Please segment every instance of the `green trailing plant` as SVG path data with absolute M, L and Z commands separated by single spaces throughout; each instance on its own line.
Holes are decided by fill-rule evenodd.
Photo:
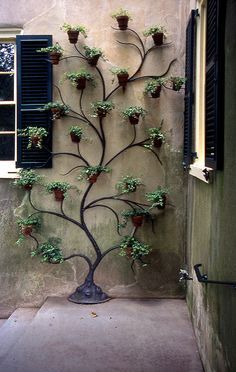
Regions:
M 92 117 L 104 116 L 108 113 L 113 109 L 116 107 L 112 101 L 97 101 L 93 103 L 92 102 L 91 107 L 93 112 Z
M 132 20 L 132 18 L 129 12 L 127 12 L 129 11 L 122 8 L 120 8 L 118 9 L 111 14 L 111 16 L 113 19 L 117 19 L 117 17 L 123 16 L 127 16 L 129 20 Z
M 88 31 L 85 26 L 81 25 L 71 25 L 67 23 L 65 23 L 60 27 L 62 28 L 59 28 L 65 32 L 72 31 L 76 31 L 80 33 L 86 38 L 87 38 L 87 33 Z
M 150 81 L 146 81 L 144 92 L 147 93 L 155 93 L 158 87 L 162 86 L 168 80 L 165 78 L 155 78 L 153 79 L 148 80 Z
M 171 84 L 172 82 L 173 90 L 178 91 L 180 90 L 185 83 L 186 82 L 186 78 L 177 76 L 171 76 L 170 79 Z
M 43 48 L 38 49 L 37 52 L 44 53 L 58 53 L 62 55 L 64 50 L 63 49 L 60 45 L 59 43 L 55 43 L 55 44 L 49 47 Z
M 125 228 L 130 217 L 142 216 L 143 217 L 150 217 L 150 214 L 149 209 L 133 208 L 135 209 L 126 210 L 121 212 L 123 219 L 122 224 L 121 222 L 120 227 Z
M 60 116 L 64 116 L 69 113 L 70 108 L 69 106 L 64 104 L 57 101 L 53 102 L 50 102 L 46 104 L 41 108 L 39 109 L 42 111 L 49 111 L 58 110 L 60 114 Z
M 82 68 L 79 71 L 75 72 L 66 72 L 64 75 L 64 79 L 61 81 L 66 80 L 70 80 L 73 86 L 77 86 L 78 82 L 79 79 L 82 78 L 86 79 L 88 81 L 94 81 L 94 76 L 86 70 Z
M 19 178 L 18 178 L 13 181 L 13 185 L 16 186 L 26 189 L 31 189 L 34 184 L 38 183 L 42 180 L 42 176 L 39 175 L 32 170 L 22 169 L 19 172 Z
M 84 179 L 89 180 L 91 176 L 98 175 L 103 172 L 103 173 L 107 173 L 111 172 L 111 170 L 110 168 L 98 165 L 99 166 L 90 166 L 84 167 L 81 171 L 79 177 L 78 175 L 78 180 L 80 180 L 80 181 Z
M 124 118 L 137 117 L 138 117 L 140 116 L 144 118 L 148 111 L 139 106 L 130 106 L 122 111 L 122 114 Z
M 71 126 L 69 129 L 69 134 L 73 134 L 78 137 L 81 138 L 82 138 L 83 134 L 83 129 L 81 127 L 77 126 Z
M 50 238 L 45 242 L 41 244 L 39 244 L 35 250 L 31 252 L 31 256 L 33 257 L 38 256 L 42 257 L 41 261 L 43 262 L 54 263 L 61 263 L 64 261 L 61 249 L 59 246 L 61 242 L 61 239 L 57 238 Z
M 74 187 L 67 182 L 56 181 L 52 181 L 46 185 L 46 190 L 48 193 L 52 193 L 55 191 L 53 190 L 58 190 L 62 191 L 64 197 L 67 197 L 68 195 L 68 190 Z
M 116 185 L 116 188 L 119 192 L 121 194 L 126 194 L 128 193 L 135 192 L 138 185 L 139 187 L 142 183 L 140 178 L 136 178 L 132 176 L 126 175 L 128 176 L 124 176 Z
M 85 54 L 86 58 L 92 58 L 98 56 L 104 59 L 105 58 L 104 51 L 103 53 L 102 49 L 94 47 L 84 46 Z
M 16 242 L 18 245 L 22 243 L 25 239 L 25 237 L 30 236 L 33 230 L 33 228 L 37 230 L 41 225 L 41 219 L 35 216 L 30 216 L 24 219 L 19 219 L 17 222 L 17 223 L 19 227 L 19 237 L 17 241 Z
M 117 67 L 113 67 L 109 70 L 115 75 L 124 74 L 128 74 L 128 69 L 130 68 Z
M 166 197 L 168 193 L 168 190 L 169 189 L 158 186 L 157 189 L 151 192 L 146 193 L 145 196 L 147 200 L 148 201 L 152 203 L 150 209 L 156 207 L 163 208 L 165 207 L 165 203 Z
M 30 127 L 30 126 L 24 129 L 19 129 L 18 132 L 18 136 L 24 137 L 28 137 L 28 142 L 27 149 L 31 149 L 32 147 L 36 147 L 40 149 L 42 149 L 43 139 L 48 136 L 48 133 L 46 129 L 42 127 Z
M 129 68 L 117 67 L 112 67 L 110 70 L 114 76 L 112 80 L 112 83 L 114 83 L 115 79 L 115 77 L 116 75 L 120 84 L 125 86 L 127 82 L 129 76 L 128 69 Z
M 164 26 L 154 25 L 152 26 L 147 29 L 143 31 L 143 35 L 146 37 L 154 35 L 158 33 L 164 33 L 162 34 L 166 35 L 166 30 Z
M 119 255 L 121 256 L 125 256 L 134 260 L 140 259 L 144 256 L 148 255 L 151 251 L 151 249 L 150 245 L 141 242 L 135 238 L 130 236 L 125 236 L 122 240 L 120 244 L 120 250 Z M 146 266 L 146 264 L 143 265 Z
M 149 128 L 147 131 L 149 139 L 149 143 L 144 145 L 145 148 L 152 149 L 154 147 L 158 147 L 160 146 L 155 146 L 155 142 L 158 141 L 160 141 L 160 143 L 164 143 L 165 141 L 165 136 L 161 130 L 161 128 Z

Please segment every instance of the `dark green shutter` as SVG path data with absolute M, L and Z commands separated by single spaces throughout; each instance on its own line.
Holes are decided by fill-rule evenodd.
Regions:
M 51 167 L 51 163 L 52 137 L 52 129 L 51 120 L 48 112 L 39 111 L 38 109 L 48 102 L 52 101 L 52 67 L 50 62 L 48 62 L 48 53 L 39 53 L 35 50 L 42 48 L 47 47 L 52 45 L 52 36 L 41 36 L 21 35 L 16 38 L 17 58 L 17 123 L 18 129 L 23 129 L 29 126 L 38 126 L 46 128 L 50 134 L 44 142 L 43 149 L 27 149 L 27 138 L 18 137 L 17 144 L 17 167 L 26 168 Z
M 196 42 L 195 41 L 196 37 L 195 36 L 196 31 L 195 28 L 195 24 L 196 10 L 192 10 L 190 16 L 187 26 L 186 33 L 186 50 L 185 73 L 186 80 L 185 89 L 185 99 L 184 122 L 184 135 L 183 158 L 183 163 L 184 167 L 188 167 L 192 162 L 192 134 L 193 120 L 194 88 L 194 78 L 195 46 Z
M 220 9 L 220 2 L 222 7 L 222 1 L 216 0 L 207 0 L 207 22 L 206 45 L 206 79 L 205 102 L 205 165 L 214 169 L 221 169 L 223 166 L 223 112 L 224 90 L 223 67 L 223 49 L 224 27 L 223 28 L 224 19 L 223 8 Z

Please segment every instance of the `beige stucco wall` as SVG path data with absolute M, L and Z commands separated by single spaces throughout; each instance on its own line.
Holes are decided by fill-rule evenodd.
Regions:
M 125 93 L 119 90 L 112 98 L 116 106 L 116 110 L 104 120 L 104 128 L 107 139 L 106 160 L 131 141 L 133 128 L 120 118 L 119 110 L 130 105 L 141 105 L 150 112 L 137 128 L 138 138 L 143 139 L 147 128 L 157 126 L 164 119 L 163 129 L 166 134 L 166 143 L 158 153 L 164 165 L 162 167 L 152 154 L 139 148 L 130 150 L 111 163 L 112 173 L 101 175 L 89 196 L 88 200 L 115 192 L 115 184 L 123 175 L 132 174 L 142 178 L 144 184 L 134 196 L 134 200 L 143 200 L 144 193 L 153 190 L 158 185 L 166 185 L 170 190 L 169 202 L 174 206 L 168 206 L 164 212 L 155 212 L 155 234 L 147 222 L 137 233 L 138 238 L 151 244 L 153 249 L 149 259 L 150 265 L 144 269 L 137 264 L 133 275 L 128 259 L 120 257 L 114 252 L 107 256 L 96 274 L 96 280 L 111 296 L 150 297 L 178 297 L 184 294 L 178 282 L 178 271 L 184 261 L 184 233 L 182 151 L 183 107 L 183 92 L 176 93 L 171 90 L 164 89 L 159 100 L 143 97 L 144 80 L 129 85 Z M 111 74 L 108 70 L 114 65 L 129 66 L 131 75 L 140 62 L 138 54 L 134 48 L 118 45 L 116 39 L 123 41 L 135 41 L 128 32 L 115 31 L 110 28 L 116 25 L 110 16 L 111 12 L 121 6 L 129 10 L 133 17 L 130 27 L 140 32 L 152 24 L 163 24 L 168 31 L 167 41 L 171 45 L 153 51 L 149 54 L 141 72 L 145 75 L 162 75 L 171 60 L 176 59 L 175 63 L 171 68 L 169 75 L 184 75 L 185 31 L 186 22 L 189 12 L 189 6 L 185 1 L 168 0 L 110 1 L 94 0 L 70 1 L 54 0 L 49 7 L 48 1 L 28 1 L 26 6 L 24 1 L 8 1 L 0 18 L 0 26 L 21 26 L 26 34 L 53 34 L 54 42 L 58 41 L 65 50 L 65 55 L 75 54 L 73 45 L 68 43 L 66 34 L 59 29 L 64 22 L 84 25 L 90 30 L 86 44 L 104 49 L 107 60 L 99 62 L 99 66 L 105 77 L 107 93 L 113 88 Z M 21 247 L 14 245 L 17 238 L 15 220 L 18 216 L 25 216 L 29 211 L 26 197 L 23 192 L 10 188 L 9 181 L 0 181 L 1 221 L 0 249 L 1 253 L 1 292 L 0 305 L 8 306 L 40 304 L 48 295 L 68 295 L 75 289 L 78 283 L 82 283 L 87 269 L 85 264 L 77 259 L 58 265 L 41 264 L 37 258 L 30 258 L 30 248 L 32 243 L 27 242 Z M 50 236 L 61 236 L 65 254 L 76 252 L 80 248 L 92 257 L 93 251 L 85 235 L 74 226 L 51 216 L 44 216 L 42 228 L 38 236 L 40 240 L 46 240 Z M 92 232 L 97 238 L 103 250 L 119 242 L 113 217 L 109 211 L 97 208 L 86 212 L 86 220 Z M 71 157 L 58 157 L 54 159 L 52 170 L 39 171 L 45 175 L 45 180 L 65 180 L 79 186 L 81 190 L 85 190 L 86 184 L 77 182 L 78 171 L 72 172 L 67 178 L 60 175 L 79 163 Z M 75 121 L 69 118 L 53 122 L 53 151 L 75 151 L 75 145 L 71 144 L 66 131 Z M 86 127 L 86 131 L 90 141 L 81 145 L 81 150 L 95 166 L 101 150 L 96 137 L 92 130 Z M 53 67 L 54 83 L 58 83 L 65 71 L 74 71 L 86 65 L 78 59 L 68 59 Z M 47 195 L 43 189 L 37 186 L 33 191 L 33 197 L 37 205 L 44 209 L 59 210 L 51 195 Z M 60 88 L 66 102 L 74 109 L 78 109 L 79 92 L 66 81 Z M 89 114 L 90 102 L 101 98 L 101 86 L 96 72 L 97 88 L 86 87 L 83 103 L 85 112 Z M 65 211 L 75 219 L 78 215 L 80 197 L 73 190 L 65 203 Z M 146 49 L 152 45 L 151 39 L 143 39 Z M 124 205 L 114 204 L 120 211 L 124 209 Z M 53 100 L 59 99 L 56 89 Z M 84 39 L 80 39 L 79 46 L 85 43 Z M 98 119 L 92 119 L 94 124 L 98 124 Z M 132 230 L 130 225 L 126 232 Z

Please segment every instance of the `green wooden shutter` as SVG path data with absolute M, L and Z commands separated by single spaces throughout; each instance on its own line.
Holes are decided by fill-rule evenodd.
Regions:
M 193 121 L 194 85 L 194 76 L 195 54 L 195 44 L 196 46 L 195 36 L 196 32 L 195 27 L 195 19 L 197 12 L 196 10 L 192 10 L 190 16 L 187 26 L 186 33 L 186 50 L 185 73 L 186 80 L 185 89 L 185 99 L 184 122 L 184 135 L 183 158 L 183 163 L 184 167 L 188 167 L 192 162 L 192 133 Z
M 224 29 L 223 25 L 224 21 L 224 10 L 222 6 L 222 1 L 216 0 L 207 0 L 207 22 L 206 45 L 206 79 L 205 102 L 205 165 L 214 169 L 221 169 L 223 166 L 223 112 L 224 90 L 223 67 L 223 55 Z
M 44 127 L 50 134 L 44 142 L 43 149 L 27 149 L 27 138 L 18 137 L 17 144 L 17 167 L 25 168 L 52 167 L 51 155 L 52 145 L 52 123 L 48 112 L 39 111 L 38 109 L 48 102 L 52 101 L 52 67 L 50 62 L 48 62 L 48 53 L 39 53 L 35 50 L 52 45 L 52 35 L 41 36 L 21 35 L 16 37 L 17 59 L 17 123 L 18 129 L 23 129 L 29 126 L 37 126 Z

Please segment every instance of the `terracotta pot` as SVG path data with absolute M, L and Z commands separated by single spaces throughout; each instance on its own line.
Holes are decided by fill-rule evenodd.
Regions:
M 50 55 L 50 60 L 53 65 L 58 65 L 59 63 L 60 58 L 62 54 L 57 52 L 51 52 Z
M 135 125 L 139 123 L 139 118 L 140 114 L 134 114 L 134 115 L 129 117 L 129 120 L 132 125 Z
M 76 80 L 77 86 L 76 86 L 78 90 L 82 90 L 85 89 L 86 85 L 86 79 L 85 77 L 81 77 Z
M 131 247 L 127 247 L 126 249 L 125 247 L 126 255 L 129 259 L 130 258 L 132 257 L 133 248 Z
M 118 82 L 119 82 L 119 86 L 125 87 L 127 85 L 128 77 L 129 79 L 129 75 L 128 73 L 124 73 L 122 74 L 117 74 Z
M 106 117 L 107 113 L 106 111 L 99 109 L 98 108 L 97 112 L 98 117 L 102 118 L 100 117 Z
M 79 143 L 81 139 L 81 137 L 73 133 L 70 133 L 71 138 L 72 142 L 77 143 Z
M 129 17 L 127 16 L 117 16 L 116 18 L 118 23 L 119 29 L 122 30 L 126 30 L 128 26 Z
M 165 209 L 166 203 L 166 197 L 164 194 L 163 199 L 163 206 L 157 206 L 158 209 Z
M 87 59 L 87 63 L 88 61 L 89 65 L 94 66 L 96 66 L 99 59 L 100 55 L 97 55 L 93 57 L 88 57 Z
M 138 216 L 132 216 L 131 218 L 132 222 L 135 227 L 139 227 L 142 226 L 144 218 L 144 216 L 140 215 L 136 215 Z
M 163 142 L 162 143 L 162 139 L 158 138 L 155 138 L 153 142 L 154 147 L 159 148 L 161 147 Z
M 32 185 L 31 184 L 27 184 L 23 186 L 23 189 L 28 191 L 32 189 Z
M 32 136 L 31 139 L 33 145 L 36 146 L 37 146 L 41 139 L 41 137 L 39 136 Z
M 153 40 L 155 45 L 159 46 L 163 44 L 163 40 L 164 34 L 162 33 L 157 33 L 153 35 L 152 36 Z
M 62 190 L 58 189 L 54 189 L 53 192 L 54 192 L 54 196 L 56 201 L 60 201 L 64 200 L 64 195 Z
M 155 92 L 151 93 L 152 98 L 159 98 L 160 96 L 161 89 L 161 85 L 157 87 Z
M 88 179 L 89 183 L 92 183 L 90 184 L 96 183 L 98 177 L 100 173 L 96 173 L 98 174 L 94 174 L 88 177 L 90 178 Z
M 67 32 L 69 40 L 70 43 L 75 44 L 77 43 L 79 34 L 79 31 L 76 31 L 71 30 L 67 31 Z
M 25 226 L 21 226 L 21 231 L 24 236 L 29 236 L 32 232 L 33 230 L 33 226 L 31 225 L 27 225 Z
M 60 119 L 61 117 L 61 112 L 59 108 L 51 108 L 51 112 L 53 113 L 53 118 L 56 119 Z

